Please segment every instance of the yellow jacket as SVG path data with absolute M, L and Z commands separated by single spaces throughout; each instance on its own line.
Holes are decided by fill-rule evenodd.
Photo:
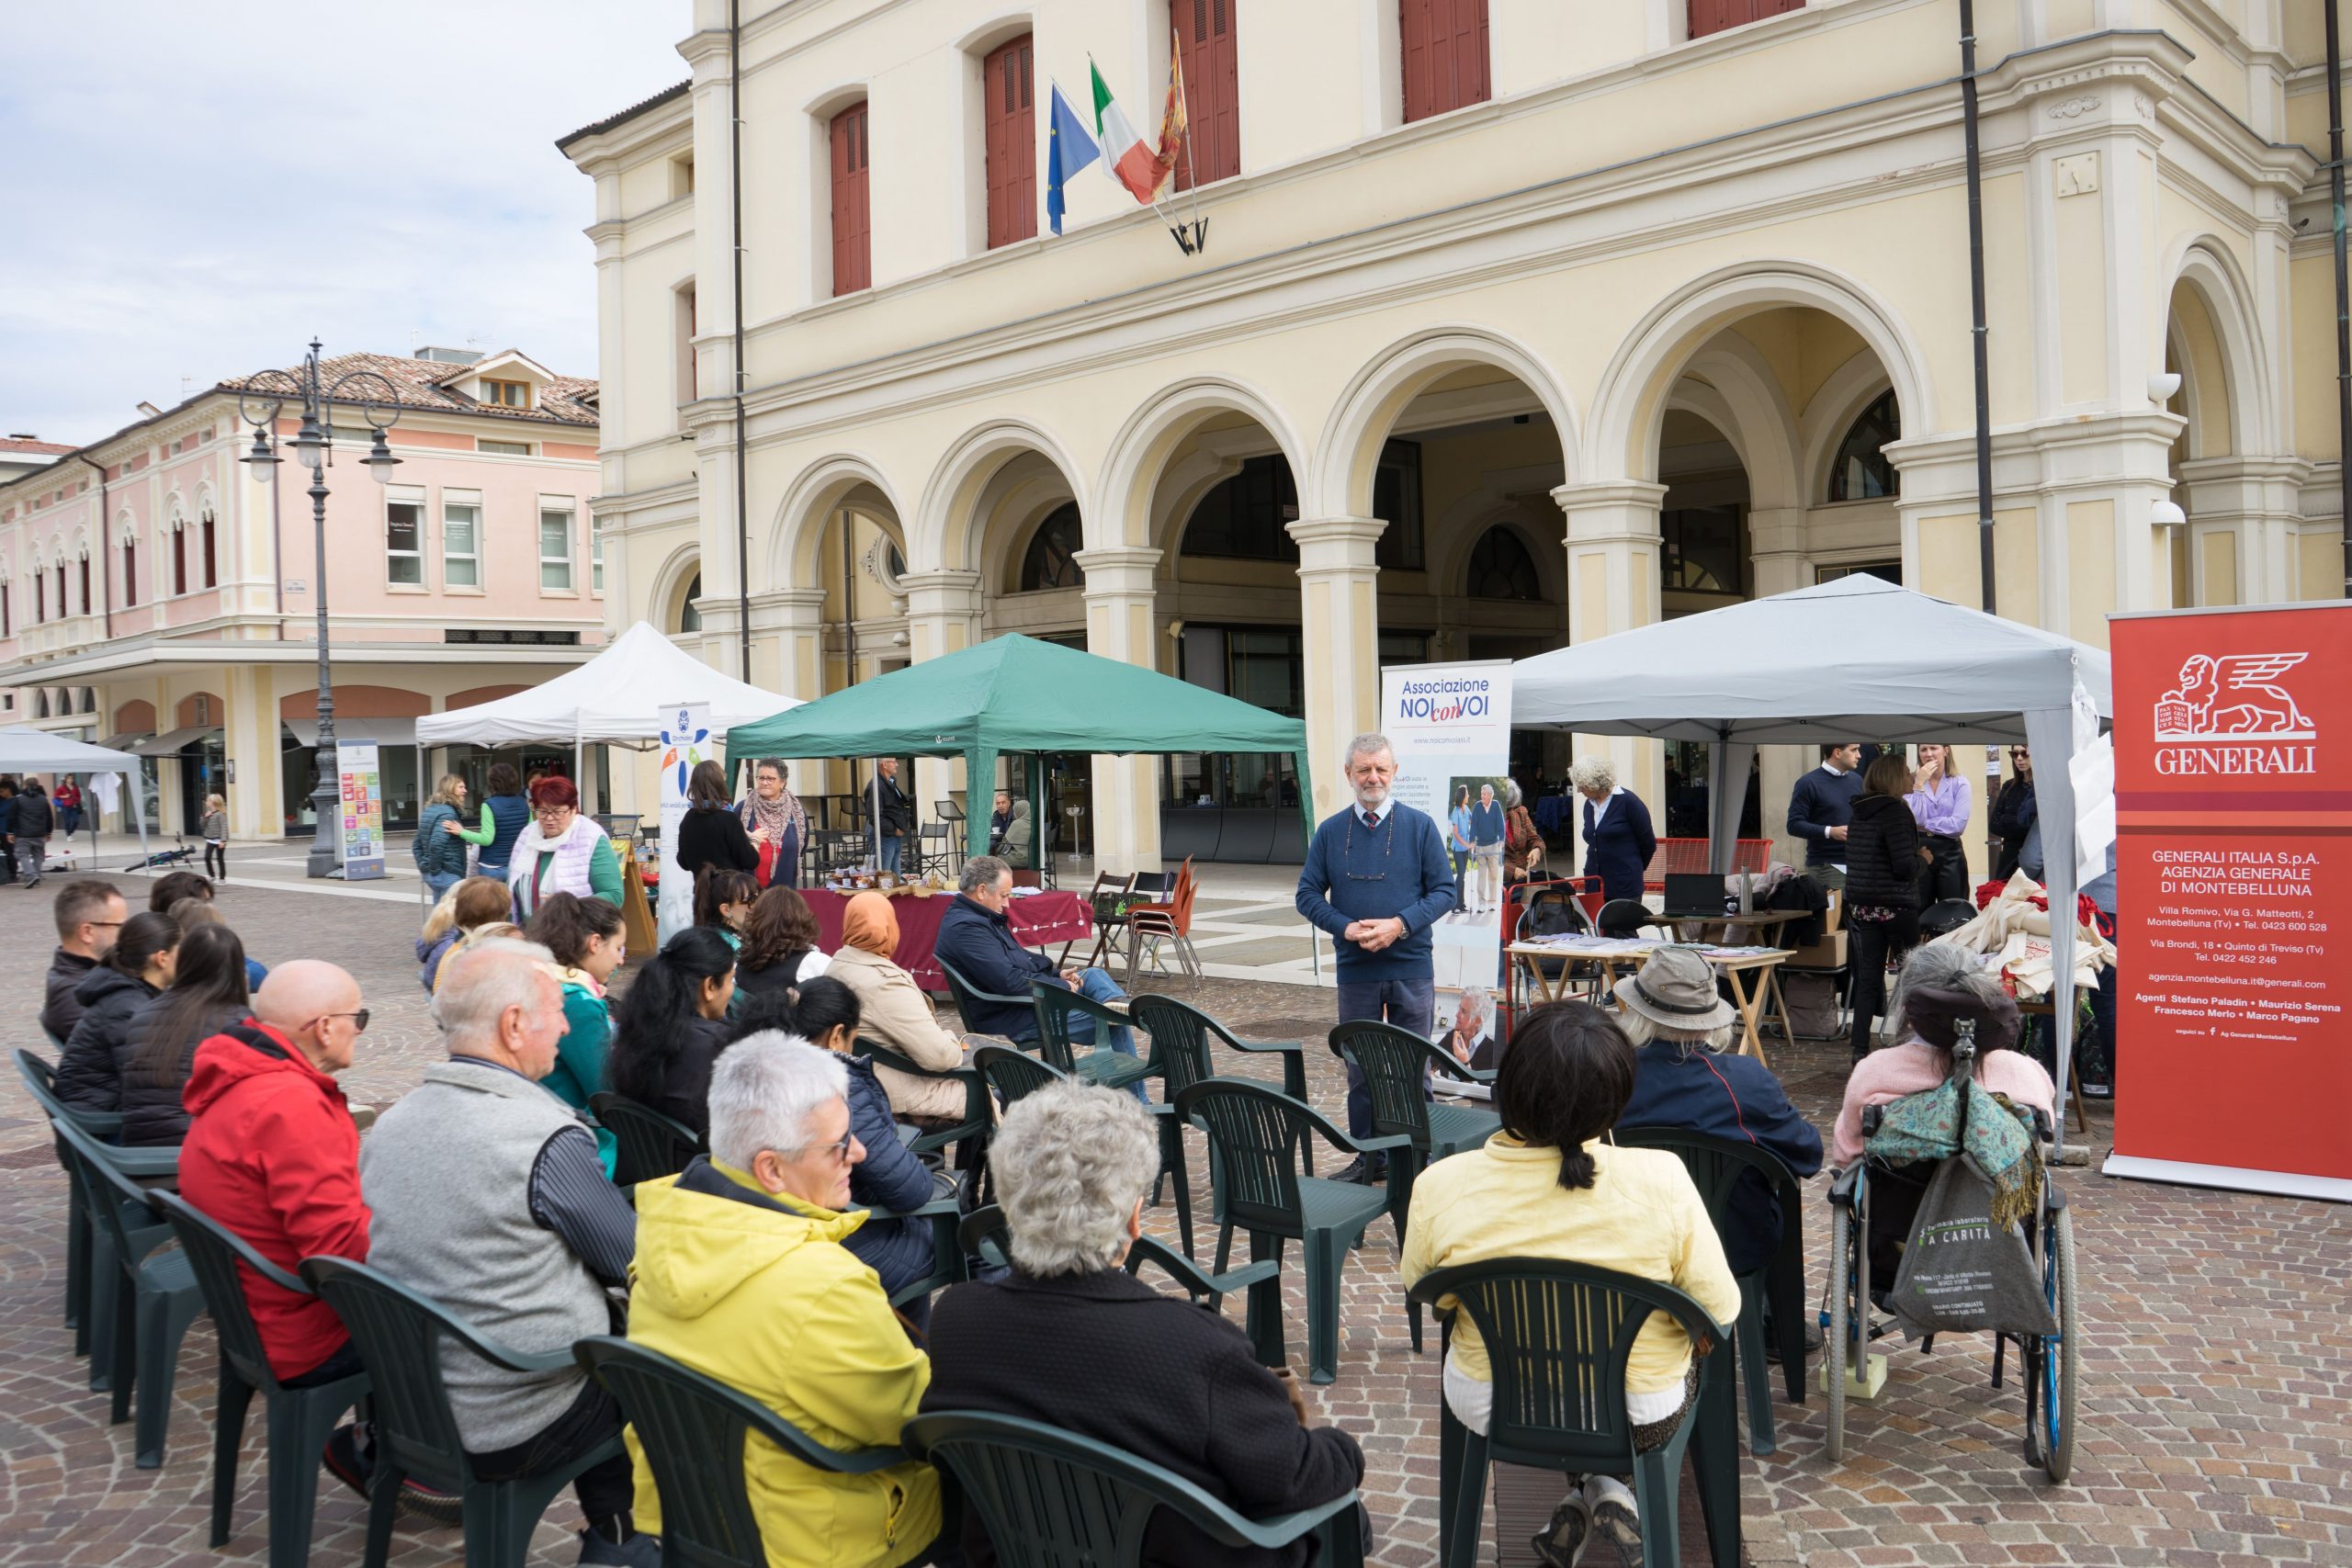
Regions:
M 628 1337 L 748 1394 L 825 1447 L 842 1450 L 896 1443 L 931 1381 L 927 1357 L 910 1344 L 871 1269 L 839 1245 L 865 1217 L 818 1209 L 761 1189 L 746 1174 L 700 1160 L 680 1177 L 642 1183 L 634 1190 L 639 1221 Z M 820 1472 L 754 1436 L 745 1452 L 749 1493 L 772 1568 L 896 1568 L 914 1558 L 937 1537 L 942 1518 L 938 1479 L 933 1468 L 915 1461 L 862 1476 Z M 652 1477 L 631 1429 L 638 1528 L 659 1531 L 659 1503 Z
M 1559 1150 L 1523 1145 L 1508 1134 L 1498 1134 L 1481 1148 L 1438 1161 L 1418 1176 L 1413 1191 L 1399 1272 L 1407 1288 L 1437 1269 L 1504 1257 L 1558 1258 L 1668 1283 L 1688 1293 L 1726 1327 L 1737 1317 L 1740 1297 L 1716 1234 L 1681 1160 L 1669 1151 L 1622 1148 L 1599 1141 L 1586 1145 L 1599 1169 L 1593 1188 L 1571 1190 L 1558 1185 Z M 1679 1324 L 1653 1313 L 1632 1346 L 1625 1382 L 1629 1393 L 1670 1393 L 1682 1388 L 1689 1366 L 1690 1342 Z M 1458 1371 L 1482 1382 L 1492 1382 L 1490 1365 L 1475 1325 L 1464 1313 L 1454 1319 L 1450 1355 Z

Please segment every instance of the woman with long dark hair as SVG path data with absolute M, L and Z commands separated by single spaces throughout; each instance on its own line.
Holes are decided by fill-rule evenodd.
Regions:
M 815 916 L 799 892 L 789 886 L 773 886 L 759 895 L 746 917 L 737 979 L 739 990 L 745 996 L 780 994 L 803 980 L 825 974 L 831 960 L 817 948 L 820 931 Z
M 678 932 L 641 968 L 615 1010 L 614 1034 L 605 1066 L 613 1088 L 627 1098 L 664 1112 L 702 1134 L 707 1132 L 707 1097 L 713 1064 L 730 1037 L 727 1018 L 734 989 L 735 951 L 716 930 L 697 925 Z
M 79 984 L 74 994 L 85 1010 L 67 1039 L 55 1073 L 54 1089 L 61 1100 L 77 1110 L 111 1112 L 120 1109 L 121 1081 L 117 1059 L 136 1013 L 172 984 L 181 934 L 178 923 L 164 913 L 142 912 L 124 921 L 114 947 Z
M 1504 1129 L 1481 1148 L 1430 1166 L 1413 1190 L 1399 1270 L 1407 1287 L 1436 1269 L 1493 1258 L 1524 1257 L 1563 1259 L 1668 1283 L 1690 1294 L 1720 1323 L 1736 1319 L 1741 1299 L 1713 1224 L 1680 1158 L 1669 1151 L 1619 1148 L 1607 1138 L 1634 1090 L 1636 1051 L 1609 1015 L 1584 1002 L 1541 1005 L 1526 1014 L 1501 1060 L 1493 1098 Z M 1654 1450 L 1677 1431 L 1697 1393 L 1698 1367 L 1686 1332 L 1670 1317 L 1652 1313 L 1634 1339 L 1625 1374 L 1625 1407 L 1636 1451 Z M 1630 1562 L 1640 1559 L 1640 1522 L 1631 1489 L 1614 1476 L 1587 1474 L 1555 1510 L 1537 1547 L 1545 1562 L 1572 1562 L 1590 1533 L 1606 1536 Z M 1494 1383 L 1486 1348 L 1466 1314 L 1457 1316 L 1442 1374 L 1442 1397 L 1464 1426 L 1484 1434 L 1490 1425 Z
M 183 1140 L 189 1118 L 181 1100 L 198 1045 L 229 1024 L 247 1016 L 249 998 L 243 946 L 235 932 L 221 923 L 196 924 L 181 937 L 172 985 L 134 1015 L 117 1055 L 121 1078 L 122 1143 L 129 1146 L 176 1145 Z
M 1918 943 L 1919 879 L 1930 859 L 1906 796 L 1913 785 L 1913 773 L 1897 749 L 1882 754 L 1865 772 L 1862 792 L 1854 802 L 1845 851 L 1847 872 L 1843 920 L 1849 932 L 1850 1039 L 1852 1057 L 1859 1062 L 1870 1050 L 1874 1020 L 1885 993 L 1885 971 Z
M 752 874 L 759 868 L 759 855 L 735 810 L 725 770 L 713 760 L 696 764 L 689 777 L 687 791 L 689 807 L 678 829 L 675 859 L 688 877 L 695 877 L 707 867 Z

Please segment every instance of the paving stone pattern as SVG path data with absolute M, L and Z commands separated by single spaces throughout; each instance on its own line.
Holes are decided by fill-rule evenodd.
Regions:
M 1824 1402 L 1776 1405 L 1780 1451 L 1742 1464 L 1747 1554 L 1755 1564 L 2113 1563 L 2205 1568 L 2278 1562 L 2352 1563 L 2352 1212 L 2326 1204 L 2119 1182 L 2077 1168 L 2064 1176 L 2076 1207 L 2088 1339 L 2075 1484 L 2053 1489 L 2023 1464 L 2019 1392 L 1988 1388 L 1989 1346 L 1973 1336 L 1941 1341 L 1932 1355 L 1896 1348 L 1887 1393 L 1875 1406 L 1852 1406 L 1848 1462 L 1833 1468 L 1822 1455 Z M 248 1425 L 233 1540 L 218 1553 L 205 1545 L 215 1349 L 201 1320 L 183 1348 L 166 1465 L 151 1472 L 132 1467 L 130 1426 L 111 1427 L 62 1325 L 64 1186 L 39 1115 L 10 1072 L 0 1077 L 0 1469 L 6 1503 L 0 1565 L 259 1562 L 265 1551 L 261 1414 Z M 1381 1221 L 1347 1269 L 1339 1382 L 1308 1393 L 1320 1419 L 1342 1423 L 1363 1439 L 1380 1563 L 1419 1568 L 1435 1562 L 1439 1366 L 1436 1349 L 1411 1354 L 1389 1228 Z M 361 976 L 374 1020 L 346 1084 L 355 1102 L 389 1104 L 438 1053 L 413 958 L 413 907 L 232 885 L 220 906 L 264 963 L 306 954 L 339 962 Z M 1186 993 L 1249 1035 L 1306 1037 L 1315 1101 L 1340 1120 L 1343 1077 L 1323 1044 L 1328 992 L 1214 979 Z M 47 896 L 0 888 L 0 981 L 20 998 L 5 1043 L 38 1045 L 38 979 L 51 943 Z M 1772 1056 L 1798 1101 L 1826 1128 L 1843 1080 L 1843 1044 L 1776 1048 Z M 356 1564 L 364 1539 L 360 1500 L 324 1481 L 311 1562 Z M 394 1543 L 397 1564 L 443 1563 L 462 1552 L 456 1531 L 403 1529 Z M 538 1531 L 534 1562 L 570 1563 L 577 1513 L 567 1495 Z M 1295 1273 L 1289 1288 L 1289 1345 L 1304 1375 L 1305 1302 Z M 1817 1203 L 1808 1211 L 1808 1244 L 1818 1280 L 1826 1231 Z M 1170 1204 L 1151 1212 L 1154 1234 L 1174 1239 Z M 1686 1529 L 1685 1562 L 1706 1562 L 1702 1535 Z

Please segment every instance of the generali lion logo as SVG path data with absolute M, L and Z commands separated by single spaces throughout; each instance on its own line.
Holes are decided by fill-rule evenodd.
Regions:
M 2305 652 L 2191 656 L 2182 665 L 2176 686 L 2154 703 L 2155 771 L 2168 774 L 2297 774 L 2316 773 L 2315 725 L 2278 678 L 2310 658 Z

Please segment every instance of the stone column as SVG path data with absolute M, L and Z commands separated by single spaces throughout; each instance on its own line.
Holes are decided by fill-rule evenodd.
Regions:
M 1340 771 L 1344 748 L 1355 735 L 1378 729 L 1379 672 L 1375 544 L 1385 525 L 1381 519 L 1345 516 L 1294 521 L 1285 526 L 1300 547 L 1301 617 L 1306 735 L 1317 818 L 1337 812 L 1350 796 Z
M 1083 571 L 1089 652 L 1155 671 L 1159 668 L 1159 643 L 1154 613 L 1155 574 L 1162 552 L 1146 547 L 1111 547 L 1079 550 L 1074 558 Z M 1161 870 L 1159 826 L 1159 757 L 1097 755 L 1091 759 L 1091 810 L 1096 866 L 1114 874 Z
M 1566 519 L 1569 639 L 1575 645 L 1655 623 L 1661 618 L 1659 513 L 1667 486 L 1644 480 L 1620 479 L 1559 486 L 1550 492 Z M 1606 755 L 1613 762 L 1620 784 L 1640 795 L 1657 822 L 1665 818 L 1663 750 L 1660 743 L 1630 738 L 1578 736 L 1573 739 L 1577 756 Z
M 278 838 L 282 832 L 278 706 L 270 666 L 232 662 L 223 665 L 223 755 L 235 782 L 220 789 L 226 798 L 232 838 Z
M 2199 606 L 2288 603 L 2301 598 L 2300 491 L 2312 467 L 2307 459 L 2222 457 L 2188 461 L 2181 466 L 2182 499 L 2188 515 L 2191 603 Z
M 918 662 L 969 648 L 980 640 L 982 610 L 981 576 L 974 570 L 942 570 L 903 574 L 899 581 L 906 594 L 910 661 Z M 966 810 L 986 813 L 989 780 L 967 784 L 961 759 L 917 758 L 911 789 L 919 821 L 936 818 L 936 803 L 959 789 L 967 790 Z M 972 790 L 979 791 L 977 802 L 969 796 Z

